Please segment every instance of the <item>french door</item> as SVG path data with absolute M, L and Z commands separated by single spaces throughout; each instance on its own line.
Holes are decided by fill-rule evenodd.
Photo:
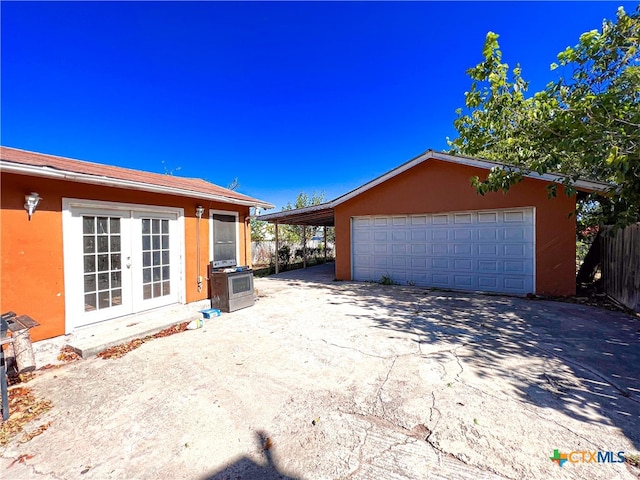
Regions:
M 78 327 L 178 302 L 180 298 L 181 255 L 182 245 L 179 223 L 180 213 L 171 211 L 120 207 L 111 209 L 107 206 L 71 205 L 64 215 L 63 225 L 65 244 L 65 282 L 67 330 Z

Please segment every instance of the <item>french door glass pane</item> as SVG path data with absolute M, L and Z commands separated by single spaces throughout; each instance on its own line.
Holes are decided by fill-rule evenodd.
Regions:
M 149 299 L 169 295 L 170 293 L 169 283 L 171 266 L 170 261 L 169 236 L 169 221 L 164 219 L 154 219 L 142 218 L 142 251 L 143 267 L 142 271 L 143 299 Z
M 101 310 L 122 304 L 121 281 L 121 243 L 120 239 L 121 225 L 121 217 L 110 217 L 85 215 L 82 220 L 83 228 L 83 258 L 85 311 Z
M 86 234 L 91 234 L 95 232 L 95 217 L 83 217 L 83 233 Z

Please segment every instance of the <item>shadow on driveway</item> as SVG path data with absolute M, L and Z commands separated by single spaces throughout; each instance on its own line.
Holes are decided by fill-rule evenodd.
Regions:
M 512 297 L 426 290 L 414 287 L 386 286 L 371 283 L 329 282 L 328 277 L 330 264 L 298 272 L 287 272 L 271 279 L 291 282 L 317 283 L 318 288 L 338 289 L 350 302 L 370 311 L 372 315 L 357 315 L 361 319 L 371 320 L 379 328 L 387 331 L 391 339 L 396 331 L 413 334 L 420 344 L 446 343 L 455 345 L 457 359 L 470 367 L 481 380 L 498 379 L 509 384 L 517 393 L 519 400 L 544 408 L 554 409 L 579 421 L 617 426 L 636 448 L 640 450 L 640 319 L 618 312 L 577 304 Z M 319 275 L 314 278 L 315 268 Z
M 256 436 L 257 444 L 265 459 L 264 464 L 257 463 L 255 460 L 245 456 L 235 461 L 231 464 L 213 473 L 202 478 L 202 480 L 258 479 L 263 480 L 298 480 L 298 477 L 289 476 L 281 471 L 276 464 L 273 458 L 268 435 L 262 431 L 257 431 Z

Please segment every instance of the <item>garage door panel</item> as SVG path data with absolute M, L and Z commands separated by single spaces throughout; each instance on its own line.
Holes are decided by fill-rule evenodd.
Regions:
M 403 230 L 394 230 L 392 233 L 392 237 L 391 237 L 393 241 L 406 241 L 407 239 L 407 232 Z
M 479 225 L 480 224 L 496 224 L 498 221 L 498 216 L 497 212 L 478 212 L 477 217 Z
M 467 228 L 462 228 L 464 229 L 456 229 L 452 232 L 454 232 L 453 239 L 456 240 L 472 240 L 473 238 L 473 232 L 471 229 Z
M 373 259 L 373 266 L 380 268 L 381 267 L 387 268 L 391 266 L 391 257 L 385 256 L 374 256 Z
M 453 275 L 453 284 L 454 288 L 463 289 L 472 289 L 474 285 L 474 277 L 470 275 Z
M 469 290 L 478 290 L 521 294 L 534 292 L 534 210 L 529 208 L 468 212 L 457 212 L 408 216 L 370 217 L 355 217 L 352 222 L 353 254 L 353 279 L 379 281 L 383 275 L 391 275 L 393 280 L 400 283 L 411 282 L 417 285 Z
M 454 255 L 471 255 L 473 250 L 473 245 L 471 244 L 454 244 L 453 247 L 453 251 Z
M 481 256 L 498 256 L 499 246 L 500 245 L 494 244 L 479 244 L 477 247 L 478 254 Z
M 386 242 L 388 239 L 389 234 L 385 231 L 373 231 L 373 241 L 376 242 Z
M 355 217 L 353 220 L 353 226 L 356 227 L 367 227 L 371 225 L 371 218 L 369 217 Z
M 388 245 L 384 243 L 374 243 L 373 246 L 373 250 L 374 254 L 386 255 L 391 253 L 390 249 L 390 245 Z
M 392 259 L 392 267 L 397 268 L 401 267 L 406 269 L 406 268 L 410 266 L 410 262 L 408 258 L 403 256 L 393 256 Z
M 472 214 L 470 213 L 456 213 L 458 214 L 453 214 L 453 220 L 454 224 L 471 224 L 472 222 Z
M 478 289 L 488 291 L 496 291 L 498 288 L 498 276 L 486 276 L 482 275 L 478 277 Z
M 451 284 L 448 274 L 444 274 L 434 273 L 432 276 L 432 280 L 434 285 L 443 286 L 447 286 Z
M 523 241 L 526 237 L 526 233 L 522 227 L 515 227 L 513 228 L 504 228 L 503 233 L 503 239 L 506 241 Z
M 373 249 L 372 250 L 372 245 L 367 243 L 357 243 L 353 245 L 355 246 L 353 251 L 355 255 L 364 254 L 371 254 Z
M 476 238 L 480 241 L 491 242 L 495 242 L 499 237 L 497 228 L 478 228 L 477 233 L 478 237 Z
M 505 243 L 503 246 L 503 255 L 506 257 L 516 257 L 520 258 L 524 257 L 527 250 L 527 245 L 522 243 L 516 244 L 518 243 Z
M 524 223 L 525 221 L 525 212 L 523 211 L 504 211 L 503 214 L 503 218 L 505 223 Z
M 369 231 L 363 230 L 358 230 L 354 232 L 354 239 L 355 245 L 358 245 L 364 242 L 368 242 L 371 241 L 371 234 Z
M 409 280 L 408 272 L 405 270 L 393 270 L 393 269 L 390 271 L 380 275 L 378 279 L 382 278 L 383 275 L 390 274 L 391 278 L 396 282 L 402 284 L 406 284 Z
M 427 232 L 424 230 L 412 230 L 411 233 L 411 241 L 417 241 L 415 242 L 423 241 L 421 242 L 426 241 L 427 236 Z
M 369 267 L 371 264 L 373 257 L 369 255 L 354 255 L 354 260 L 353 260 L 355 268 L 356 267 Z
M 431 258 L 431 266 L 433 270 L 449 270 L 449 258 L 443 257 L 439 258 Z
M 395 244 L 395 243 L 391 245 L 392 253 L 394 255 L 406 255 L 410 253 L 410 247 L 412 247 L 408 244 Z
M 413 244 L 410 246 L 411 252 L 412 254 L 421 255 L 423 255 L 427 253 L 427 245 L 425 244 Z
M 499 268 L 498 267 L 498 262 L 494 260 L 479 260 L 478 263 L 478 270 L 481 272 L 498 272 Z
M 525 261 L 504 261 L 504 272 L 507 273 L 526 273 L 525 265 Z
M 435 245 L 431 245 L 431 251 L 433 255 L 447 255 L 448 253 L 449 248 L 448 244 L 433 244 Z
M 413 272 L 417 271 L 415 270 L 421 271 L 426 270 L 427 266 L 427 263 L 428 259 L 424 257 L 418 257 L 412 256 L 411 259 L 411 267 Z
M 474 270 L 474 266 L 473 264 L 474 262 L 470 259 L 455 259 L 453 263 L 453 268 L 455 271 L 459 271 L 464 270 L 470 271 Z
M 424 285 L 428 283 L 430 283 L 429 280 L 429 276 L 426 274 L 421 274 L 413 272 L 412 271 L 411 277 L 411 281 L 416 285 Z
M 504 277 L 504 287 L 506 291 L 520 291 L 524 289 L 525 281 L 523 278 L 513 277 Z

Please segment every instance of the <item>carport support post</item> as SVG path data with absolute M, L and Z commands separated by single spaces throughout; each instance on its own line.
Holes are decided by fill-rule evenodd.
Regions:
M 279 264 L 278 260 L 279 254 L 279 248 L 278 227 L 278 223 L 276 220 L 275 225 L 275 274 L 279 274 Z
M 324 244 L 323 242 L 324 248 L 324 263 L 327 263 L 327 228 L 325 225 L 323 228 L 324 240 Z
M 305 268 L 306 270 L 307 264 L 307 258 L 306 239 L 306 227 L 307 226 L 303 225 L 303 233 L 302 237 L 303 247 L 303 268 Z

